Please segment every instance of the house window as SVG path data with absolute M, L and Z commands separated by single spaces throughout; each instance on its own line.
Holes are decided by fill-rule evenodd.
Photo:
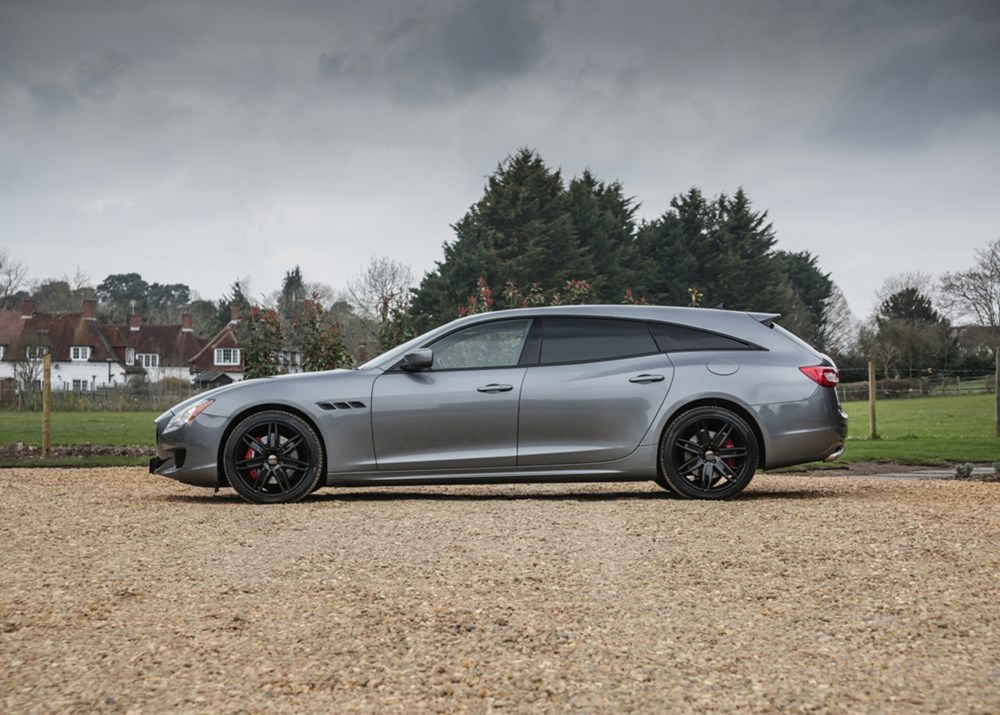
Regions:
M 81 392 L 89 390 L 89 382 L 85 379 L 72 379 L 72 390 L 77 392 Z
M 158 354 L 137 354 L 134 365 L 149 369 L 150 368 L 157 368 L 159 365 Z
M 25 349 L 25 355 L 28 360 L 35 360 L 42 359 L 48 351 L 47 347 L 43 346 L 27 346 Z
M 7 345 L 0 345 L 0 359 L 3 359 L 6 349 Z
M 126 364 L 136 364 L 136 354 L 134 348 L 126 348 Z
M 239 366 L 241 357 L 239 349 L 229 348 L 219 348 L 215 350 L 215 366 Z
M 88 361 L 91 355 L 91 346 L 71 346 L 71 361 L 77 362 Z

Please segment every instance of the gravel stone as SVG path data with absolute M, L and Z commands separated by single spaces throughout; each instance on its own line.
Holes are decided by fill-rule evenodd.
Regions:
M 740 498 L 714 503 L 681 500 L 650 484 L 521 485 L 323 490 L 297 505 L 246 505 L 233 492 L 195 489 L 132 468 L 72 470 L 13 468 L 0 473 L 0 711 L 14 713 L 131 713 L 164 711 L 238 713 L 466 713 L 570 712 L 779 713 L 1000 713 L 1000 486 L 964 481 L 760 475 Z

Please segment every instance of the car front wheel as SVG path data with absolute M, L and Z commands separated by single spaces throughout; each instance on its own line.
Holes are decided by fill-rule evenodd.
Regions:
M 224 449 L 224 462 L 226 475 L 230 484 L 242 498 L 255 503 L 285 503 L 298 501 L 315 489 L 323 473 L 323 457 L 318 436 L 310 425 L 296 415 L 278 410 L 268 410 L 251 415 L 240 422 L 227 439 Z
M 751 482 L 758 465 L 759 451 L 756 436 L 744 419 L 732 411 L 718 407 L 707 406 L 691 409 L 677 417 L 669 426 L 662 439 L 660 458 L 661 477 L 673 491 L 688 498 L 707 499 L 722 499 L 739 493 Z

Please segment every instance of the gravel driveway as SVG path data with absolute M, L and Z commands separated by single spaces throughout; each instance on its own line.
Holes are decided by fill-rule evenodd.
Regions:
M 760 475 L 742 497 L 722 504 L 677 500 L 651 484 L 408 488 L 323 491 L 299 505 L 260 507 L 129 469 L 53 470 L 0 469 L 0 711 L 7 712 L 566 712 L 1000 712 L 1000 485 L 970 482 Z

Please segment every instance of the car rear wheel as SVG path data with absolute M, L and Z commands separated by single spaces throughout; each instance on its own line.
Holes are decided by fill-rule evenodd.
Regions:
M 242 498 L 255 503 L 285 503 L 298 501 L 315 489 L 323 473 L 323 458 L 319 439 L 310 425 L 295 415 L 277 409 L 255 413 L 241 421 L 229 436 L 224 447 L 226 475 L 230 484 Z
M 759 450 L 755 434 L 743 418 L 731 411 L 720 407 L 707 406 L 695 408 L 683 413 L 670 424 L 662 439 L 660 457 L 660 476 L 674 492 L 689 498 L 706 499 L 722 499 L 739 493 L 750 483 L 758 467 Z

